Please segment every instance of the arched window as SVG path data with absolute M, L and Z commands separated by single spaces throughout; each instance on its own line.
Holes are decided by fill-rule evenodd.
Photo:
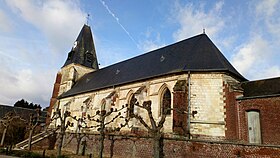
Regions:
M 161 99 L 161 103 L 160 101 L 161 105 L 161 115 L 164 114 L 164 111 L 166 115 L 171 115 L 171 93 L 169 89 L 167 88 L 165 88 L 162 94 Z M 167 111 L 164 110 L 167 109 Z
M 128 116 L 131 117 L 132 115 L 133 113 L 134 115 L 134 110 L 135 96 L 136 95 L 132 94 L 129 100 L 128 105 L 129 109 L 128 110 Z
M 106 106 L 106 102 L 104 98 L 101 102 L 101 111 L 104 110 L 105 110 Z
M 86 61 L 90 63 L 91 63 L 93 59 L 93 55 L 89 53 L 86 53 Z

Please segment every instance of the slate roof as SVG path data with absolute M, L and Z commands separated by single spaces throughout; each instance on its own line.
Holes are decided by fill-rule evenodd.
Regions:
M 212 42 L 206 34 L 201 34 L 188 39 L 187 39 L 147 53 L 101 69 L 85 75 L 68 91 L 60 96 L 59 99 L 77 94 L 110 87 L 155 77 L 176 73 L 189 72 L 187 71 L 196 72 L 225 72 L 229 73 L 234 77 L 241 81 L 247 81 L 229 62 Z
M 19 116 L 24 119 L 24 120 L 29 121 L 30 114 L 34 114 L 35 116 L 36 112 L 36 111 L 32 109 L 23 108 L 19 107 L 10 106 L 6 105 L 0 105 L 0 119 L 2 119 L 7 113 L 11 112 Z M 47 113 L 46 111 L 41 111 L 41 119 L 40 117 L 41 122 L 45 122 L 46 117 Z
M 244 82 L 241 85 L 242 88 L 244 89 L 243 98 L 262 97 L 271 96 L 277 95 L 280 95 L 280 77 L 276 78 L 274 78 L 261 80 Z
M 80 64 L 81 65 L 91 68 L 95 69 L 99 69 L 96 54 L 95 48 L 91 31 L 90 26 L 84 25 L 79 34 L 75 42 L 74 41 L 74 45 L 69 53 L 66 61 L 63 67 L 72 63 Z

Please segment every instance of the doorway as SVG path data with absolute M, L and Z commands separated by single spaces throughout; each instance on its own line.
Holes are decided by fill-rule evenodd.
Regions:
M 253 143 L 260 144 L 261 142 L 261 136 L 260 119 L 260 115 L 259 111 L 249 111 L 247 112 L 248 124 L 248 133 L 249 143 Z

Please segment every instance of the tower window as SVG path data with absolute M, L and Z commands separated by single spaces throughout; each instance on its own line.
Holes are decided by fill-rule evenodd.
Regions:
M 93 55 L 89 53 L 86 53 L 86 61 L 91 63 L 93 60 Z

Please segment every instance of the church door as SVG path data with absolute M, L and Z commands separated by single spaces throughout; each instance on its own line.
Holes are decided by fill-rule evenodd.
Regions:
M 249 143 L 261 143 L 261 136 L 260 121 L 259 112 L 257 111 L 249 111 L 248 113 L 247 111 L 248 121 L 248 129 Z

